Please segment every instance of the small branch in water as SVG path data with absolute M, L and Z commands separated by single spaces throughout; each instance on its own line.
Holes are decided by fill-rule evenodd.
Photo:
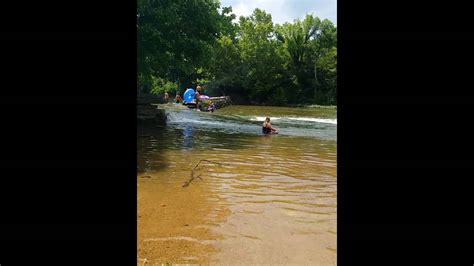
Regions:
M 192 172 L 190 179 L 189 179 L 181 186 L 183 187 L 187 187 L 194 179 L 198 178 L 202 180 L 203 180 L 200 176 L 200 175 L 196 177 L 195 178 Z
M 198 178 L 202 180 L 204 180 L 199 176 L 201 175 L 195 176 L 194 177 L 194 172 L 199 165 L 202 161 L 208 162 L 213 164 L 224 165 L 221 163 L 213 162 L 205 159 L 201 159 L 192 170 L 191 173 L 190 177 L 187 181 L 186 180 L 182 186 L 183 187 L 187 187 L 194 179 Z

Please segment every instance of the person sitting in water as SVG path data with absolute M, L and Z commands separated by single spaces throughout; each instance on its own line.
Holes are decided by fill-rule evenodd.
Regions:
M 208 111 L 213 112 L 214 112 L 216 108 L 214 103 L 211 101 L 209 106 L 208 107 Z
M 273 128 L 270 122 L 270 118 L 268 117 L 267 116 L 264 122 L 263 121 L 262 129 L 262 133 L 265 134 L 277 134 L 278 132 L 279 131 L 275 128 Z

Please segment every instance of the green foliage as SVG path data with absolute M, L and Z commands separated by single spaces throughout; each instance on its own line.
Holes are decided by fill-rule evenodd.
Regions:
M 240 37 L 238 41 L 238 45 L 240 53 L 241 62 L 244 73 L 242 84 L 245 93 L 252 99 L 257 102 L 264 102 L 268 101 L 268 97 L 272 94 L 272 90 L 278 86 L 278 75 L 283 71 L 279 66 L 284 62 L 277 52 L 277 44 L 274 38 L 273 24 L 271 19 L 271 15 L 259 9 L 255 9 L 254 13 L 248 17 L 240 17 Z
M 328 19 L 322 20 L 312 15 L 306 15 L 304 19 L 281 25 L 273 24 L 271 14 L 256 8 L 251 16 L 239 18 L 238 23 L 232 22 L 235 17 L 230 6 L 221 8 L 218 0 L 138 0 L 138 77 L 137 92 L 163 93 L 164 91 L 183 90 L 186 83 L 205 84 L 206 95 L 230 95 L 234 102 L 281 105 L 290 104 L 336 104 L 337 86 L 337 29 Z
M 150 90 L 152 86 L 150 76 L 166 79 L 181 84 L 189 82 L 206 75 L 204 71 L 198 73 L 200 69 L 207 67 L 208 59 L 211 55 L 211 48 L 220 32 L 229 28 L 228 13 L 218 13 L 219 1 L 211 0 L 138 0 L 137 20 L 138 42 L 137 60 L 138 66 L 138 84 L 139 90 Z
M 276 26 L 276 33 L 278 41 L 282 44 L 283 50 L 286 55 L 287 60 L 286 69 L 296 87 L 293 91 L 297 98 L 296 102 L 308 101 L 323 104 L 328 104 L 335 102 L 336 80 L 336 30 L 332 23 L 328 20 L 319 21 L 320 19 L 307 14 L 303 21 L 296 20 L 294 23 L 287 23 Z M 295 97 L 291 100 L 295 103 Z
M 203 109 L 203 108 L 207 108 L 211 103 L 211 101 L 209 100 L 203 100 L 199 102 L 199 104 L 198 108 Z
M 275 91 L 271 96 L 270 99 L 270 103 L 276 105 L 283 105 L 287 103 L 288 101 L 284 91 L 282 87 L 278 87 Z
M 178 89 L 178 84 L 173 82 L 168 81 L 161 78 L 159 78 L 152 76 L 151 79 L 152 80 L 151 84 L 151 88 L 150 92 L 153 94 L 164 94 L 164 92 L 169 92 L 167 93 L 174 91 Z
M 321 93 L 327 96 L 325 103 L 330 104 L 336 104 L 336 93 L 337 71 L 336 65 L 337 59 L 337 51 L 336 47 L 331 47 L 324 52 L 319 58 L 316 63 L 316 67 L 319 71 L 319 76 L 318 80 L 320 84 L 321 91 L 317 93 Z

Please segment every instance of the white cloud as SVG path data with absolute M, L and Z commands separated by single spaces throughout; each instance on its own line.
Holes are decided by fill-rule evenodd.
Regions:
M 237 15 L 237 18 L 241 16 L 249 16 L 252 12 L 253 11 L 251 7 L 250 6 L 245 4 L 246 3 L 238 3 L 238 4 L 232 7 L 233 11 L 233 13 Z
M 272 15 L 272 21 L 275 23 L 282 24 L 286 22 L 293 22 L 294 19 L 303 19 L 306 14 L 310 13 L 322 19 L 328 19 L 337 25 L 337 0 L 221 0 L 221 6 L 232 6 L 233 12 L 237 17 L 251 15 L 255 8 L 259 8 L 264 10 Z

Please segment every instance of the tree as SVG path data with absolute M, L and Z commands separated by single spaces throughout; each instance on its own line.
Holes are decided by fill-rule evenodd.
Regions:
M 137 56 L 138 64 L 138 87 L 145 91 L 149 91 L 151 87 L 152 76 L 162 78 L 173 82 L 184 83 L 199 77 L 198 69 L 203 68 L 207 66 L 210 50 L 218 35 L 221 27 L 225 24 L 225 20 L 218 11 L 220 5 L 217 0 L 138 0 L 138 52 Z
M 232 7 L 220 8 L 219 0 L 138 0 L 138 76 L 137 93 L 144 92 L 161 93 L 166 90 L 172 90 L 194 82 L 205 83 L 207 93 L 229 95 L 238 102 L 247 103 L 284 105 L 302 103 L 334 104 L 336 100 L 337 54 L 337 28 L 328 20 L 322 20 L 312 15 L 306 15 L 304 19 L 281 25 L 273 25 L 271 14 L 256 8 L 251 16 L 240 17 L 238 23 L 234 23 L 235 16 L 232 12 Z
M 317 73 L 317 83 L 321 90 L 315 91 L 314 98 L 320 102 L 327 104 L 336 104 L 337 72 L 337 30 L 329 20 L 326 19 L 321 22 L 319 34 L 313 45 L 314 55 L 313 53 L 314 69 L 315 73 Z
M 283 71 L 282 67 L 282 57 L 277 54 L 277 44 L 275 39 L 273 25 L 271 15 L 259 9 L 255 9 L 252 15 L 248 17 L 240 17 L 239 27 L 238 42 L 243 71 L 245 76 L 242 85 L 245 93 L 256 102 L 264 102 L 269 101 L 281 103 L 286 103 L 286 96 L 276 89 L 279 85 L 280 77 Z
M 307 95 L 311 89 L 316 90 L 317 85 L 311 80 L 316 77 L 312 74 L 314 68 L 309 68 L 308 65 L 314 66 L 313 57 L 312 53 L 314 52 L 310 44 L 319 37 L 320 22 L 319 18 L 307 14 L 303 21 L 295 20 L 294 23 L 286 23 L 282 25 L 277 25 L 276 30 L 276 34 L 278 41 L 282 43 L 286 51 L 289 58 L 289 62 L 287 65 L 287 69 L 293 77 L 296 88 L 295 94 L 299 96 L 298 98 L 308 98 L 306 97 L 302 97 Z

